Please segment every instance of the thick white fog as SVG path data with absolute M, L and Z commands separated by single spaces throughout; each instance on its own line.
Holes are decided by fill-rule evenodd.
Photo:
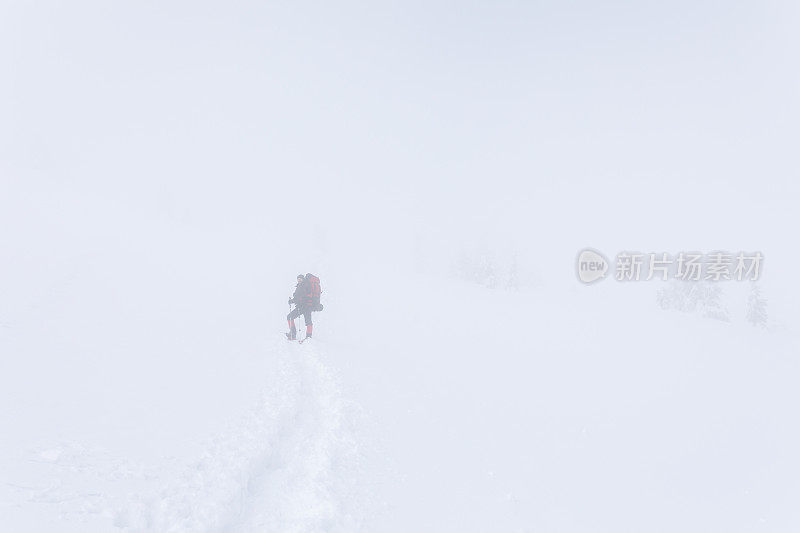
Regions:
M 797 243 L 800 9 L 795 2 L 388 2 L 384 3 L 0 1 L 0 529 L 5 531 L 550 532 L 797 531 L 800 527 L 800 450 Z M 618 253 L 717 253 L 764 255 L 757 281 L 646 281 L 617 281 Z M 301 344 L 286 340 L 286 315 L 298 272 L 320 276 L 325 310 L 313 314 L 313 338 Z M 576 259 L 584 248 L 600 251 L 611 265 L 605 279 L 587 285 L 578 281 Z

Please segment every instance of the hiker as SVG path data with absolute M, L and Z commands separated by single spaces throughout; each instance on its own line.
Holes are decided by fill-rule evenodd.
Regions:
M 288 301 L 289 305 L 294 304 L 295 308 L 287 315 L 287 319 L 290 330 L 286 335 L 289 340 L 296 340 L 296 327 L 293 320 L 303 314 L 306 327 L 306 338 L 310 338 L 312 335 L 313 324 L 311 316 L 312 308 L 312 289 L 310 281 L 306 280 L 305 275 L 297 274 L 297 284 L 293 296 Z

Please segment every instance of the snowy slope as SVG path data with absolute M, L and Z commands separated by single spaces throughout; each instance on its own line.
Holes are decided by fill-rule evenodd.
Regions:
M 799 521 L 792 501 L 800 465 L 795 452 L 800 443 L 792 409 L 796 402 L 797 334 L 787 306 L 768 331 L 748 326 L 737 307 L 730 323 L 658 309 L 655 284 L 621 284 L 611 280 L 589 287 L 580 285 L 568 270 L 539 265 L 552 281 L 514 290 L 489 288 L 397 260 L 401 238 L 362 254 L 360 233 L 327 231 L 331 243 L 292 266 L 276 259 L 294 246 L 294 239 L 271 235 L 272 247 L 250 247 L 254 233 L 244 225 L 210 231 L 151 216 L 133 204 L 108 204 L 78 193 L 35 194 L 39 214 L 24 210 L 34 193 L 21 183 L 5 201 L 4 224 L 27 224 L 26 238 L 4 235 L 3 314 L 0 418 L 6 430 L 2 443 L 2 521 L 17 531 L 457 531 L 784 530 Z M 285 305 L 295 273 L 311 269 L 322 276 L 326 310 L 315 315 L 315 339 L 300 346 L 283 339 Z
M 346 497 L 355 490 L 356 464 L 358 453 L 348 418 L 349 414 L 337 386 L 312 346 L 299 348 L 279 338 L 265 349 L 271 365 L 262 396 L 256 405 L 211 442 L 196 461 L 184 466 L 180 472 L 156 493 L 137 497 L 142 503 L 115 510 L 114 526 L 142 530 L 342 531 L 354 530 L 357 523 Z
M 349 531 L 357 527 L 358 519 L 348 497 L 356 491 L 358 450 L 350 423 L 351 414 L 342 399 L 337 385 L 312 347 L 287 346 L 284 340 L 279 339 L 263 347 L 271 369 L 264 377 L 263 393 L 254 406 L 227 424 L 223 432 L 209 440 L 198 455 L 146 466 L 113 456 L 111 452 L 74 443 L 56 443 L 37 449 L 26 458 L 41 477 L 37 482 L 11 485 L 17 502 L 23 502 L 53 521 L 44 521 L 45 528 L 78 530 L 111 525 L 131 531 Z M 24 520 L 17 525 L 26 529 Z

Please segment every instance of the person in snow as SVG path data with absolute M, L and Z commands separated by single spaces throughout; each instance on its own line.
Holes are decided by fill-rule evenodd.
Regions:
M 311 284 L 302 274 L 298 274 L 297 279 L 297 284 L 293 296 L 288 302 L 290 305 L 294 303 L 295 307 L 287 316 L 287 320 L 290 328 L 290 332 L 286 335 L 291 340 L 296 340 L 296 329 L 294 319 L 303 314 L 306 327 L 306 338 L 310 338 L 312 335 L 313 324 L 311 314 L 313 309 L 312 302 L 312 289 Z

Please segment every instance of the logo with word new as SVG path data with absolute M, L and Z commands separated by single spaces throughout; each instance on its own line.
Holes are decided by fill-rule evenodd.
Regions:
M 604 255 L 590 247 L 579 252 L 577 260 L 577 277 L 582 283 L 589 284 L 605 278 L 608 271 L 613 270 L 615 279 L 620 282 L 625 282 L 658 279 L 665 281 L 672 279 L 684 281 L 707 281 L 716 282 L 732 280 L 741 281 L 756 281 L 760 278 L 764 256 L 758 251 L 749 253 L 741 251 L 736 254 L 723 251 L 717 251 L 706 253 L 680 252 L 676 255 L 671 255 L 665 252 L 657 253 L 621 252 L 616 255 L 613 266 Z
M 604 278 L 609 269 L 609 262 L 601 253 L 595 250 L 586 248 L 578 254 L 577 263 L 577 275 L 580 281 L 587 284 L 593 283 Z

